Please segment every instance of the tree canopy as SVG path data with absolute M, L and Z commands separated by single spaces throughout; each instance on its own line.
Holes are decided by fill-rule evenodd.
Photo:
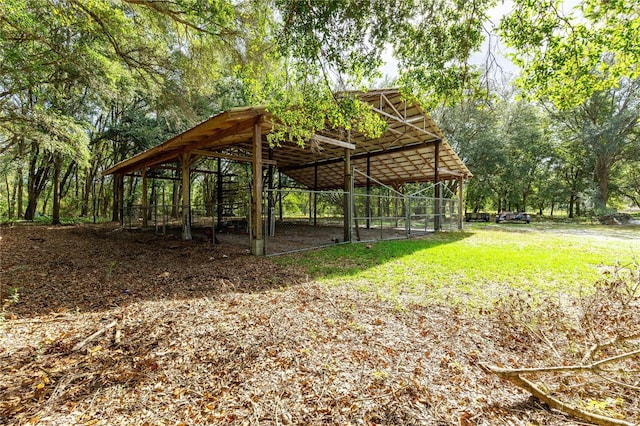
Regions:
M 470 63 L 470 55 L 482 48 L 490 9 L 498 1 L 340 0 L 311 1 L 283 0 L 171 0 L 160 2 L 137 0 L 3 0 L 0 7 L 0 170 L 4 179 L 6 212 L 33 219 L 39 202 L 44 212 L 51 198 L 56 221 L 61 202 L 86 214 L 90 189 L 97 181 L 104 206 L 116 207 L 108 186 L 118 184 L 100 177 L 100 171 L 226 108 L 261 103 L 282 119 L 268 139 L 274 146 L 288 139 L 304 144 L 311 134 L 327 124 L 345 130 L 353 128 L 372 136 L 384 130 L 384 122 L 348 91 L 369 88 L 381 77 L 380 66 L 391 57 L 398 63 L 398 74 L 393 82 L 407 98 L 418 100 L 428 110 L 440 105 L 450 109 L 443 124 L 474 172 L 476 182 L 510 190 L 496 197 L 496 204 L 542 202 L 541 194 L 572 186 L 570 199 L 577 200 L 578 194 L 596 190 L 602 205 L 624 193 L 635 196 L 630 186 L 637 157 L 637 90 L 640 37 L 639 6 L 632 0 L 606 2 L 584 0 L 571 9 L 560 0 L 517 0 L 500 25 L 501 37 L 513 50 L 512 60 L 522 68 L 518 95 L 526 100 L 502 99 L 483 79 L 484 70 Z M 535 181 L 541 172 L 562 176 L 562 182 L 545 190 L 524 187 L 524 180 Z M 472 182 L 470 194 L 475 209 L 493 197 Z M 558 153 L 540 163 L 539 152 Z M 76 187 L 77 196 L 68 196 L 72 182 Z
M 584 0 L 571 7 L 561 0 L 514 0 L 514 10 L 503 19 L 500 25 L 501 33 L 508 46 L 515 50 L 510 59 L 523 70 L 519 82 L 527 94 L 535 98 L 549 98 L 559 109 L 569 109 L 578 106 L 597 92 L 613 89 L 619 86 L 621 78 L 637 79 L 640 75 L 640 4 L 634 0 L 618 0 L 614 1 Z

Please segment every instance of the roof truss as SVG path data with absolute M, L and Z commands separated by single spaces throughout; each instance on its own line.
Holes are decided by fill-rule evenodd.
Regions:
M 229 161 L 254 162 L 252 156 L 239 154 L 253 152 L 253 134 L 256 122 L 260 124 L 262 143 L 262 164 L 276 165 L 281 172 L 310 188 L 338 188 L 343 186 L 343 166 L 345 150 L 350 151 L 351 164 L 360 170 L 370 170 L 372 177 L 385 184 L 434 181 L 437 177 L 434 169 L 436 150 L 439 178 L 470 177 L 470 172 L 451 148 L 436 125 L 418 104 L 406 102 L 396 88 L 354 93 L 387 122 L 387 129 L 379 138 L 371 139 L 354 130 L 347 132 L 334 129 L 326 129 L 313 136 L 304 148 L 292 143 L 284 143 L 278 147 L 269 146 L 266 136 L 272 129 L 275 118 L 263 107 L 236 108 L 217 115 L 158 146 L 136 155 L 106 170 L 105 174 L 123 174 L 168 163 L 178 163 L 184 154 L 200 157 L 222 158 Z M 356 180 L 356 186 L 367 182 Z

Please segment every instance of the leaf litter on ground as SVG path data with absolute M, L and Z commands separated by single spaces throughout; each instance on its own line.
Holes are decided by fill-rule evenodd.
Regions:
M 571 419 L 548 410 L 525 393 L 482 371 L 480 361 L 515 367 L 528 359 L 530 348 L 520 354 L 493 321 L 440 304 L 400 307 L 346 287 L 328 287 L 307 280 L 304 272 L 280 265 L 267 259 L 248 256 L 243 247 L 227 244 L 218 246 L 116 231 L 105 226 L 60 228 L 28 227 L 4 228 L 1 242 L 3 299 L 9 287 L 18 289 L 19 301 L 6 307 L 12 318 L 0 324 L 0 424 L 74 424 L 137 425 L 214 424 L 478 424 L 575 424 Z

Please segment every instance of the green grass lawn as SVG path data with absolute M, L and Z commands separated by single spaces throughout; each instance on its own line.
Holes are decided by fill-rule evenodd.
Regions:
M 445 232 L 418 239 L 381 242 L 375 243 L 369 248 L 364 244 L 344 245 L 283 258 L 281 262 L 291 262 L 305 268 L 311 276 L 328 285 L 347 285 L 402 304 L 444 302 L 474 306 L 483 306 L 506 294 L 513 288 L 534 292 L 575 293 L 586 291 L 601 277 L 602 269 L 620 262 L 627 263 L 640 259 L 640 229 L 611 230 L 610 228 L 540 224 L 536 225 L 485 225 L 471 226 L 464 232 Z

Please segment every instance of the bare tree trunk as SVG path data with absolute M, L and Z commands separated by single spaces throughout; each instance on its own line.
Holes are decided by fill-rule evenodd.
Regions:
M 573 192 L 570 194 L 569 205 L 569 209 L 568 216 L 569 218 L 573 218 L 574 217 L 574 213 L 575 199 L 576 198 L 574 193 Z
M 605 209 L 607 204 L 608 198 L 609 174 L 609 168 L 604 160 L 598 159 L 596 166 L 595 175 L 596 182 L 598 186 L 598 194 L 596 200 L 596 207 L 599 208 Z
M 107 217 L 110 205 L 111 197 L 105 194 L 105 178 L 101 176 L 100 183 L 97 195 L 98 202 L 102 201 L 102 208 L 100 216 L 103 217 Z
M 92 185 L 94 177 L 90 167 L 86 173 L 84 181 L 82 187 L 81 197 L 81 202 L 80 217 L 85 217 L 88 215 L 89 199 L 90 194 L 92 190 Z M 95 192 L 93 195 L 95 196 Z
M 123 179 L 124 179 L 122 175 L 114 174 L 113 176 L 112 174 L 113 190 L 112 219 L 112 221 L 116 222 L 120 220 L 121 200 L 119 195 L 120 193 L 120 189 L 123 184 Z
M 44 200 L 42 208 L 42 214 L 43 216 L 46 215 L 48 203 L 51 196 L 51 187 L 49 186 L 46 190 L 46 194 L 44 198 Z
M 19 159 L 17 171 L 17 217 L 22 217 L 23 213 L 23 193 L 24 189 L 23 172 L 22 162 L 24 158 L 24 141 L 20 140 L 18 144 L 19 155 Z
M 8 219 L 12 219 L 13 217 L 13 201 L 15 198 L 15 192 L 16 188 L 14 185 L 13 197 L 10 193 L 9 179 L 8 174 L 5 177 L 6 192 L 7 196 Z
M 60 176 L 62 165 L 62 158 L 60 155 L 56 155 L 54 159 L 54 164 L 53 183 L 52 181 L 53 189 L 53 201 L 52 224 L 56 225 L 60 223 L 60 212 L 61 190 L 61 185 Z
M 38 199 L 45 188 L 51 168 L 50 159 L 50 155 L 40 158 L 38 145 L 34 143 L 32 146 L 32 157 L 29 166 L 29 173 L 27 185 L 28 197 L 28 202 L 24 217 L 25 220 L 34 220 L 36 211 Z
M 27 206 L 26 208 L 24 218 L 26 220 L 33 220 L 35 216 L 35 214 L 37 207 L 37 197 L 29 191 L 28 198 Z

